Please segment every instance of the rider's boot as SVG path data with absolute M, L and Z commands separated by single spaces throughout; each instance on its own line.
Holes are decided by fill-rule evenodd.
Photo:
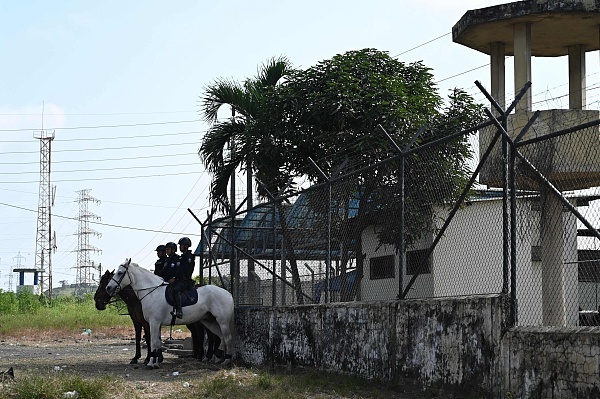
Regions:
M 176 314 L 175 312 L 176 318 L 182 319 L 182 303 L 181 294 L 182 293 L 178 292 L 175 294 L 176 310 Z

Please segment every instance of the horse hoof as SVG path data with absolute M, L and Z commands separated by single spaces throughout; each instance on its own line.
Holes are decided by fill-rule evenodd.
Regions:
M 151 365 L 148 365 L 144 368 L 147 370 L 152 370 L 155 368 Z
M 210 362 L 211 358 L 207 357 L 204 357 L 200 360 L 203 362 Z
M 229 365 L 231 363 L 231 359 L 227 358 L 228 359 L 224 359 L 221 363 L 221 365 Z
M 138 363 L 137 359 L 133 358 L 135 359 L 133 359 L 128 363 L 131 364 L 136 364 Z

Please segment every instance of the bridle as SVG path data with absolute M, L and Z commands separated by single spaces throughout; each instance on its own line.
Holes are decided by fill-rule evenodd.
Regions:
M 169 285 L 164 282 L 156 286 L 154 286 L 146 288 L 142 288 L 137 290 L 133 290 L 139 298 L 140 302 L 147 296 L 160 287 L 165 285 Z M 124 278 L 126 273 L 123 273 L 120 277 L 118 281 L 114 278 L 114 274 L 110 281 L 114 281 L 117 285 L 118 291 L 122 291 L 122 287 L 121 284 Z M 129 265 L 122 265 L 126 270 L 131 282 L 131 277 L 129 271 Z M 138 293 L 142 291 L 146 291 L 147 290 L 151 290 L 144 295 L 140 297 Z M 115 293 L 117 292 L 116 290 Z
M 125 273 L 123 273 L 120 277 L 118 281 L 114 278 L 114 274 L 108 282 L 113 281 L 115 282 L 117 286 L 115 292 L 115 293 L 121 290 L 122 288 L 121 284 L 125 276 Z M 128 275 L 129 275 L 129 271 L 128 266 L 123 266 L 126 270 Z

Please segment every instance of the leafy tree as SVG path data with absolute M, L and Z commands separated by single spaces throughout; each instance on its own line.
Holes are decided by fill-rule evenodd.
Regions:
M 281 85 L 271 88 L 263 98 L 264 102 L 251 132 L 256 151 L 264 156 L 252 158 L 254 171 L 263 182 L 269 182 L 271 190 L 276 191 L 282 188 L 285 181 L 294 176 L 306 176 L 314 182 L 323 182 L 322 176 L 307 161 L 309 157 L 316 160 L 327 174 L 349 174 L 396 154 L 377 126 L 382 126 L 399 146 L 404 147 L 421 126 L 429 126 L 427 132 L 413 144 L 417 146 L 478 123 L 482 116 L 481 110 L 463 91 L 455 90 L 446 104 L 438 93 L 430 70 L 421 63 L 404 64 L 385 53 L 371 48 L 335 56 L 303 71 L 296 71 Z M 359 207 L 350 224 L 347 210 L 334 229 L 339 248 L 347 252 L 342 257 L 342 286 L 350 251 L 362 255 L 360 234 L 369 223 L 383 224 L 379 237 L 382 243 L 398 244 L 402 238 L 409 244 L 415 240 L 430 216 L 423 212 L 410 214 L 405 237 L 398 237 L 397 218 L 389 218 L 390 210 L 399 205 L 397 163 L 381 164 L 367 172 L 354 175 L 352 180 L 336 188 L 335 196 L 338 204 L 357 198 Z M 419 155 L 412 155 L 406 162 L 405 184 L 408 203 L 417 203 L 428 197 L 433 186 L 427 183 L 440 180 L 447 182 L 443 195 L 434 196 L 439 203 L 455 197 L 467 176 L 464 161 L 471 155 L 465 137 L 435 149 L 435 153 L 425 166 Z M 329 209 L 323 209 L 323 202 L 313 201 L 315 209 L 326 215 Z M 362 257 L 357 255 L 357 268 L 362 276 Z

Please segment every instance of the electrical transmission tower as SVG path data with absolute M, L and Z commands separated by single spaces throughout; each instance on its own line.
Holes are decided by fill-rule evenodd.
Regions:
M 77 191 L 78 195 L 79 210 L 78 221 L 79 221 L 77 234 L 78 238 L 76 276 L 76 282 L 78 294 L 82 294 L 88 292 L 92 292 L 93 286 L 92 271 L 98 269 L 95 265 L 94 261 L 90 260 L 90 252 L 100 253 L 101 250 L 89 244 L 89 237 L 94 236 L 101 237 L 101 233 L 94 230 L 89 227 L 90 220 L 100 220 L 100 217 L 88 211 L 88 206 L 90 202 L 100 204 L 100 200 L 93 197 L 89 194 L 90 189 L 86 189 Z
M 39 271 L 40 279 L 40 287 L 42 294 L 48 289 L 48 296 L 52 298 L 52 251 L 56 249 L 55 241 L 55 237 L 52 237 L 51 226 L 51 207 L 53 206 L 54 194 L 51 188 L 50 178 L 51 166 L 51 143 L 54 138 L 54 131 L 49 131 L 41 130 L 39 131 L 34 131 L 34 138 L 39 139 L 40 143 L 40 177 L 37 226 L 35 268 Z

